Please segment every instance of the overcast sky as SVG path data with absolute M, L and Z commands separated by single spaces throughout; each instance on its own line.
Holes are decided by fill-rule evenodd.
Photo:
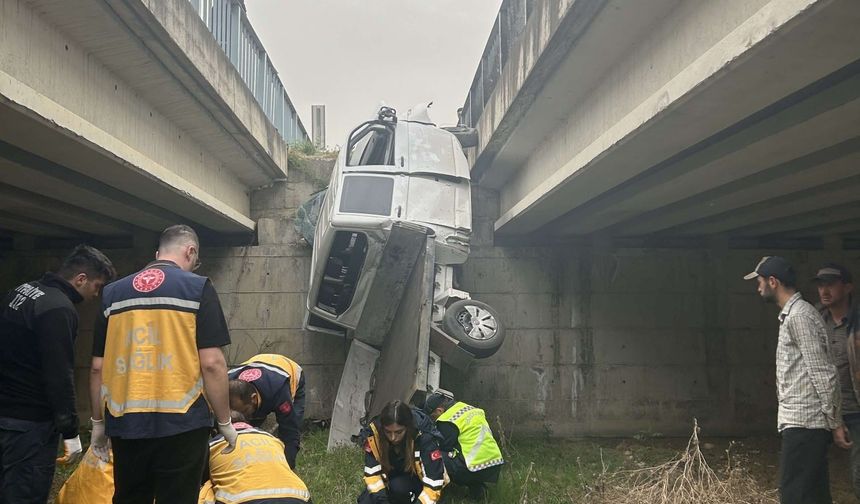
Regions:
M 407 109 L 420 102 L 434 101 L 431 116 L 440 125 L 456 124 L 456 109 L 463 104 L 502 0 L 246 0 L 245 4 L 252 24 L 271 58 L 309 134 L 311 130 L 311 104 L 326 104 L 327 142 L 331 146 L 344 144 L 347 133 L 357 124 L 370 118 L 381 101 L 396 108 L 403 118 Z

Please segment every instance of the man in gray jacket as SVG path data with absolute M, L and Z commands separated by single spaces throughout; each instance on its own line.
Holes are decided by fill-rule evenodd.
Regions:
M 826 263 L 818 270 L 814 278 L 820 301 L 819 311 L 829 331 L 831 356 L 839 376 L 841 392 L 841 406 L 842 420 L 849 432 L 851 452 L 850 460 L 852 484 L 856 496 L 860 499 L 860 443 L 852 441 L 860 438 L 860 395 L 857 381 L 860 368 L 857 361 L 860 325 L 860 308 L 853 301 L 853 282 L 851 273 L 843 266 L 833 263 Z

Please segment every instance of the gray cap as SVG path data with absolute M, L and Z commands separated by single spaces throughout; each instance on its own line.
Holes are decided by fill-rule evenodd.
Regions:
M 853 283 L 851 273 L 844 267 L 835 263 L 827 263 L 818 270 L 813 280 L 817 282 L 831 282 L 839 280 L 845 283 Z

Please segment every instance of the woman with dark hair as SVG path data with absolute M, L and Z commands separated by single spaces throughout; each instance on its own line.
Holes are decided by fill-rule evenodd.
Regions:
M 379 415 L 361 432 L 364 442 L 365 460 L 364 477 L 367 488 L 358 498 L 358 504 L 433 504 L 439 501 L 445 482 L 444 465 L 436 436 L 418 430 L 412 408 L 400 401 L 394 401 L 387 404 Z

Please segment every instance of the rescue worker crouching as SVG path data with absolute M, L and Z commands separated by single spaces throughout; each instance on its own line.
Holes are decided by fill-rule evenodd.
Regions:
M 358 504 L 433 504 L 439 502 L 446 480 L 445 471 L 437 438 L 433 434 L 420 431 L 416 425 L 416 420 L 410 407 L 403 402 L 394 401 L 387 404 L 377 418 L 371 421 L 370 425 L 362 430 L 365 455 L 364 480 L 367 488 L 358 498 Z
M 216 435 L 209 444 L 208 480 L 200 491 L 199 504 L 302 504 L 310 502 L 310 495 L 306 485 L 292 470 L 286 460 L 283 443 L 276 437 L 264 431 L 257 429 L 246 423 L 243 415 L 233 412 L 233 425 L 238 434 L 235 450 L 226 449 L 229 445 L 222 435 Z
M 227 373 L 230 379 L 230 403 L 231 409 L 240 413 L 255 427 L 260 427 L 270 413 L 274 413 L 278 424 L 277 437 L 283 442 L 286 458 L 291 468 L 295 469 L 297 453 L 300 449 L 301 430 L 305 407 L 304 375 L 301 366 L 285 356 L 276 354 L 258 354 Z
M 442 436 L 440 443 L 443 453 L 444 465 L 452 483 L 468 486 L 471 498 L 481 499 L 486 493 L 486 483 L 497 483 L 504 460 L 487 421 L 483 410 L 462 402 L 455 402 L 453 396 L 449 392 L 439 389 L 425 399 L 424 411 L 435 420 L 437 428 Z

